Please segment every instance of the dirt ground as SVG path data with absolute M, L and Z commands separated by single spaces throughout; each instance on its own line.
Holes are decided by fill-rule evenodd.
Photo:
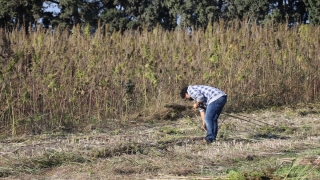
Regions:
M 148 117 L 138 114 L 124 120 L 106 120 L 104 128 L 88 125 L 87 130 L 80 133 L 57 132 L 31 136 L 27 135 L 16 137 L 4 138 L 0 139 L 0 179 L 17 179 L 21 180 L 42 179 L 153 179 L 233 179 L 231 172 L 242 172 L 247 179 L 280 179 L 289 178 L 294 168 L 303 165 L 308 165 L 311 169 L 296 176 L 308 179 L 316 179 L 320 177 L 317 173 L 320 168 L 320 104 L 305 104 L 294 107 L 288 107 L 274 108 L 246 113 L 223 113 L 219 120 L 219 133 L 217 142 L 209 145 L 203 142 L 205 132 L 201 130 L 201 120 L 197 112 L 183 106 L 171 104 L 167 105 Z M 281 174 L 280 169 L 289 164 L 292 169 Z

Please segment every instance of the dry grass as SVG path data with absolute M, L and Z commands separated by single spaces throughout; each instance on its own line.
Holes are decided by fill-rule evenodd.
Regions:
M 157 28 L 152 31 L 131 32 L 104 34 L 98 32 L 92 35 L 79 27 L 69 31 L 51 33 L 40 29 L 27 35 L 17 30 L 6 32 L 1 28 L 0 55 L 0 140 L 0 177 L 7 179 L 139 179 L 259 179 L 265 176 L 276 179 L 302 178 L 315 179 L 319 174 L 319 104 L 307 104 L 311 102 L 318 102 L 320 97 L 319 70 L 319 27 L 310 25 L 296 26 L 291 29 L 284 25 L 262 27 L 244 22 L 226 25 L 222 22 L 209 27 L 204 33 L 201 29 L 192 33 L 179 31 L 167 32 Z M 203 145 L 199 116 L 184 106 L 178 95 L 179 89 L 185 84 L 208 84 L 224 90 L 228 95 L 228 103 L 220 122 L 219 141 L 211 145 Z M 244 113 L 248 109 L 261 109 L 269 106 L 269 110 Z M 166 105 L 173 102 L 179 105 Z
M 290 29 L 285 25 L 279 25 L 275 27 L 269 24 L 263 27 L 245 22 L 237 22 L 227 25 L 222 22 L 209 27 L 205 32 L 201 30 L 192 32 L 180 31 L 167 32 L 157 28 L 152 31 L 142 31 L 106 34 L 100 33 L 99 29 L 94 35 L 90 35 L 86 30 L 79 27 L 73 29 L 72 34 L 68 31 L 54 33 L 39 29 L 27 35 L 17 29 L 7 33 L 1 28 L 0 50 L 1 54 L 0 66 L 0 130 L 3 135 L 35 134 L 81 128 L 83 124 L 90 124 L 103 127 L 106 119 L 126 119 L 131 113 L 144 112 L 142 116 L 153 112 L 166 103 L 181 103 L 178 94 L 181 87 L 187 84 L 208 84 L 222 89 L 229 95 L 226 110 L 239 112 L 245 109 L 250 109 L 317 101 L 320 97 L 319 90 L 319 50 L 320 44 L 319 35 L 320 27 L 309 25 L 295 26 Z
M 265 177 L 280 179 L 287 177 L 316 179 L 320 173 L 319 159 L 320 155 L 320 140 L 319 136 L 320 124 L 319 116 L 320 112 L 319 104 L 313 104 L 306 108 L 300 108 L 294 109 L 290 108 L 272 109 L 247 113 L 223 114 L 220 119 L 219 141 L 211 145 L 202 144 L 202 137 L 204 133 L 200 128 L 200 121 L 193 111 L 185 112 L 188 116 L 173 121 L 169 119 L 155 119 L 143 123 L 135 122 L 127 122 L 125 126 L 101 129 L 94 129 L 90 132 L 83 134 L 47 134 L 1 139 L 0 150 L 1 154 L 0 175 L 5 179 L 31 179 L 35 178 L 56 179 L 229 179 L 243 177 L 254 179 Z

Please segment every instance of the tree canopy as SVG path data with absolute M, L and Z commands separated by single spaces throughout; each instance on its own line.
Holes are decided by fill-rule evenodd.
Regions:
M 1 27 L 23 27 L 27 30 L 30 27 L 35 27 L 39 25 L 46 28 L 50 27 L 54 28 L 58 25 L 73 27 L 74 25 L 81 24 L 89 25 L 93 27 L 100 25 L 108 24 L 109 30 L 123 31 L 129 29 L 146 28 L 151 29 L 157 26 L 161 26 L 165 30 L 173 30 L 178 27 L 183 28 L 189 27 L 194 28 L 205 28 L 210 23 L 223 20 L 225 21 L 240 20 L 247 18 L 255 22 L 263 24 L 266 21 L 274 21 L 277 23 L 299 24 L 304 23 L 320 24 L 320 4 L 319 0 L 239 0 L 26 0 L 14 1 L 0 0 L 2 5 L 0 8 L 0 23 Z M 50 7 L 55 7 L 59 9 L 59 12 L 55 12 Z

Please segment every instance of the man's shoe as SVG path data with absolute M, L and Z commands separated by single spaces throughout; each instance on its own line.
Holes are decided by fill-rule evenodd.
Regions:
M 209 145 L 213 143 L 214 142 L 216 141 L 209 141 L 205 139 L 203 139 L 203 142 L 202 140 L 201 145 Z
M 208 143 L 212 143 L 216 141 L 215 139 L 209 139 L 205 138 L 206 142 Z
M 207 143 L 210 144 L 214 143 L 216 140 L 211 140 L 213 141 L 206 140 Z

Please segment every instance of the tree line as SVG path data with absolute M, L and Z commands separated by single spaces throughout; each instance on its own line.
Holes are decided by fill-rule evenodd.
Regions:
M 319 0 L 220 0 L 24 0 L 14 1 L 0 0 L 0 21 L 1 27 L 6 27 L 10 28 L 14 27 L 25 28 L 27 32 L 29 28 L 39 26 L 46 28 L 54 28 L 59 25 L 63 27 L 72 27 L 79 24 L 89 25 L 94 28 L 108 24 L 109 31 L 124 31 L 130 29 L 146 28 L 152 29 L 159 25 L 165 30 L 170 31 L 179 28 L 193 28 L 191 29 L 205 28 L 208 24 L 223 20 L 224 21 L 242 20 L 247 18 L 254 22 L 262 24 L 270 20 L 276 23 L 288 23 L 289 25 L 305 23 L 320 24 L 320 7 Z M 52 6 L 59 10 L 59 12 L 54 12 Z

